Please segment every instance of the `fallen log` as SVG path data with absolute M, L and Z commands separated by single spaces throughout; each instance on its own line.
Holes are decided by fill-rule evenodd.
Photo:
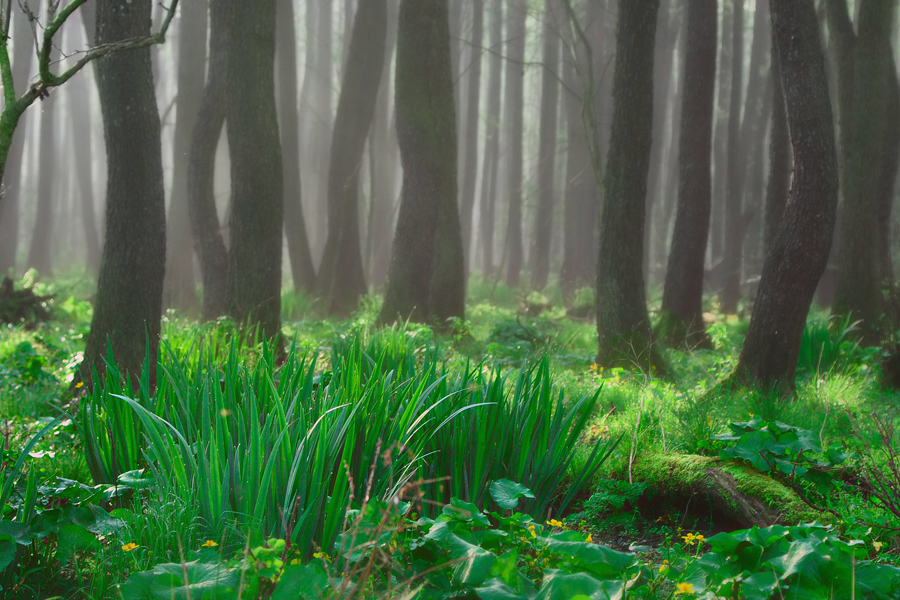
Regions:
M 38 323 L 50 321 L 51 316 L 46 304 L 54 297 L 36 295 L 32 288 L 22 289 L 15 289 L 12 279 L 4 276 L 0 282 L 0 323 L 18 325 L 23 325 L 27 328 L 34 328 Z

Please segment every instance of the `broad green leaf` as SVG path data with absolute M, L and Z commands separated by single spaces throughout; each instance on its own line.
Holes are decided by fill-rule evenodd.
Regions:
M 581 541 L 563 541 L 555 539 L 557 534 L 547 539 L 549 550 L 558 555 L 571 561 L 578 566 L 601 578 L 617 578 L 623 575 L 624 571 L 635 564 L 636 559 L 633 555 L 616 551 L 602 546 Z
M 527 600 L 526 596 L 518 592 L 507 584 L 503 579 L 498 578 L 494 578 L 489 580 L 482 586 L 475 589 L 476 594 L 483 600 Z
M 99 549 L 100 545 L 95 535 L 83 526 L 74 524 L 68 524 L 60 526 L 57 539 L 57 552 L 56 557 L 61 563 L 65 564 L 73 553 L 77 551 L 89 551 Z
M 154 576 L 151 586 L 152 598 L 162 600 L 193 600 L 199 598 L 205 600 L 223 600 L 236 598 L 235 590 L 238 584 L 238 573 L 221 565 L 200 563 L 195 561 L 182 564 L 169 563 L 156 566 L 153 572 Z
M 518 483 L 505 479 L 492 481 L 489 487 L 490 494 L 494 501 L 504 510 L 514 510 L 518 505 L 519 499 L 524 498 L 534 499 L 535 497 L 531 490 Z
M 558 570 L 547 570 L 545 574 L 544 581 L 536 600 L 571 600 L 575 597 L 585 596 L 590 600 L 622 600 L 624 596 L 624 583 L 620 581 L 600 581 L 585 573 L 568 574 Z
M 151 472 L 142 469 L 125 472 L 118 477 L 118 484 L 138 490 L 151 488 L 156 485 L 156 479 Z
M 17 544 L 15 540 L 12 536 L 3 534 L 5 535 L 0 535 L 0 573 L 4 570 L 12 563 L 16 556 L 17 548 Z
M 479 511 L 475 504 L 463 501 L 457 498 L 452 498 L 450 504 L 445 506 L 442 510 L 443 514 L 455 520 L 459 520 L 471 523 L 475 523 L 486 527 L 490 525 L 489 521 L 485 515 Z
M 517 549 L 513 549 L 497 557 L 496 561 L 492 568 L 490 575 L 494 577 L 498 577 L 503 580 L 506 584 L 513 586 L 517 583 L 519 575 L 517 566 L 519 553 Z
M 497 559 L 495 555 L 477 546 L 470 544 L 452 533 L 445 537 L 443 544 L 451 559 L 455 582 L 462 585 L 473 586 L 479 586 L 488 578 Z
M 290 565 L 286 567 L 271 598 L 273 600 L 297 600 L 301 598 L 305 600 L 315 600 L 325 596 L 329 586 L 327 573 L 320 566 L 313 564 L 305 565 Z

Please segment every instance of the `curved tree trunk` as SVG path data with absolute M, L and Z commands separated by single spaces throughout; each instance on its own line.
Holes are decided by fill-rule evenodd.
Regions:
M 208 3 L 204 0 L 194 0 L 181 7 L 177 77 L 177 117 L 174 134 L 172 187 L 168 223 L 168 251 L 164 297 L 165 306 L 184 310 L 195 308 L 198 303 L 195 286 L 193 258 L 194 248 L 190 225 L 188 193 L 188 157 L 190 153 L 191 141 L 202 102 L 206 65 Z
M 503 0 L 491 0 L 490 25 L 490 47 L 492 51 L 490 55 L 488 83 L 488 108 L 480 209 L 480 232 L 482 251 L 482 272 L 485 277 L 493 275 L 495 267 L 494 253 L 495 226 L 500 159 L 500 147 L 502 78 L 503 12 Z
M 190 219 L 196 251 L 200 259 L 203 283 L 203 302 L 202 315 L 205 320 L 214 319 L 226 314 L 228 267 L 228 254 L 223 237 L 214 194 L 215 159 L 216 151 L 226 117 L 226 70 L 230 40 L 231 13 L 233 0 L 210 0 L 210 55 L 207 81 L 192 138 L 188 169 L 188 194 Z
M 403 189 L 387 289 L 381 317 L 385 322 L 409 318 L 420 322 L 441 321 L 449 316 L 464 317 L 465 286 L 461 236 L 456 204 L 457 190 L 457 140 L 451 69 L 448 0 L 402 0 L 399 20 L 396 82 L 397 130 L 403 166 Z M 459 279 L 450 280 L 454 272 Z
M 778 62 L 773 54 L 773 106 L 769 156 L 770 165 L 765 212 L 764 261 L 772 250 L 776 238 L 781 226 L 785 208 L 790 193 L 791 165 L 792 160 L 784 94 Z
M 360 297 L 367 291 L 361 252 L 359 217 L 359 174 L 363 159 L 366 141 L 374 116 L 385 51 L 387 27 L 387 11 L 386 0 L 361 0 L 357 14 L 336 116 L 331 148 L 331 159 L 328 183 L 329 191 L 329 231 L 317 282 L 317 291 L 324 301 L 326 312 L 345 317 L 357 309 Z
M 472 37 L 471 41 L 472 55 L 471 60 L 467 66 L 468 74 L 465 129 L 464 134 L 465 143 L 460 206 L 460 216 L 462 231 L 463 248 L 466 256 L 466 264 L 469 265 L 469 256 L 472 251 L 472 243 L 473 213 L 475 201 L 475 193 L 478 171 L 478 152 L 480 113 L 480 101 L 484 22 L 484 0 L 473 0 L 472 8 L 473 12 Z
M 82 377 L 90 381 L 92 368 L 102 373 L 108 346 L 120 370 L 137 378 L 149 347 L 150 364 L 154 365 L 159 339 L 166 252 L 166 221 L 159 116 L 155 98 L 149 47 L 106 56 L 96 64 L 109 167 L 106 209 L 106 239 L 102 256 L 94 314 L 81 369 Z M 98 45 L 148 36 L 151 28 L 151 0 L 137 0 L 124 4 L 116 0 L 98 0 L 96 35 Z
M 789 199 L 785 208 L 781 227 L 767 256 L 750 324 L 736 372 L 738 377 L 761 389 L 788 393 L 793 388 L 801 337 L 815 290 L 826 265 L 834 228 L 838 191 L 838 172 L 832 113 L 828 90 L 825 64 L 813 0 L 798 0 L 790 2 L 771 2 L 774 47 L 780 67 L 794 156 L 794 175 Z
M 294 288 L 299 291 L 312 292 L 315 282 L 315 272 L 312 260 L 303 209 L 301 185 L 300 126 L 298 111 L 297 52 L 293 0 L 277 0 L 278 22 L 276 36 L 279 87 L 279 119 L 284 159 L 284 224 Z
M 642 1 L 620 0 L 613 96 L 614 100 L 613 119 L 605 181 L 605 195 L 601 223 L 597 284 L 597 325 L 599 337 L 598 364 L 610 366 L 615 365 L 649 367 L 652 359 L 652 344 L 643 273 L 643 229 L 645 225 L 645 203 L 653 126 L 653 67 L 656 24 L 659 0 Z
M 525 0 L 510 0 L 508 17 L 506 86 L 507 112 L 509 119 L 508 165 L 507 172 L 508 179 L 507 192 L 509 200 L 505 248 L 504 256 L 507 268 L 506 283 L 512 287 L 519 284 L 523 260 L 522 210 L 523 206 L 523 167 L 524 87 L 524 65 L 526 34 L 527 6 Z
M 283 171 L 275 98 L 274 67 L 276 16 L 276 0 L 258 0 L 252 4 L 239 1 L 234 4 L 229 51 L 226 71 L 227 99 L 226 121 L 231 160 L 232 209 L 229 222 L 230 240 L 228 283 L 228 313 L 239 322 L 257 325 L 266 337 L 275 337 L 280 331 L 281 281 L 283 225 Z
M 674 344 L 693 347 L 706 341 L 703 319 L 703 277 L 711 210 L 711 162 L 717 40 L 717 0 L 689 0 L 687 19 L 687 47 L 684 76 L 684 98 L 681 115 L 679 200 L 668 263 L 663 299 L 660 332 Z

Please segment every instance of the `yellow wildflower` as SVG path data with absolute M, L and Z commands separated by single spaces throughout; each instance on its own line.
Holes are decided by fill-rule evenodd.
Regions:
M 662 575 L 664 575 L 668 572 L 669 568 L 669 566 L 667 565 L 663 565 L 659 567 L 659 570 Z
M 589 533 L 585 541 L 587 543 L 592 543 L 593 541 L 592 534 Z
M 130 552 L 138 548 L 139 546 L 135 543 L 132 542 L 125 545 L 121 546 L 121 549 L 126 552 Z
M 218 543 L 212 540 L 206 540 L 202 545 L 202 547 L 217 547 Z
M 78 389 L 82 388 L 84 384 L 83 382 L 79 381 L 80 382 L 76 383 L 75 388 Z
M 694 588 L 693 584 L 689 583 L 678 583 L 676 587 L 675 595 L 688 594 L 694 594 Z
M 880 552 L 883 546 L 882 542 L 875 541 L 872 544 L 876 552 Z

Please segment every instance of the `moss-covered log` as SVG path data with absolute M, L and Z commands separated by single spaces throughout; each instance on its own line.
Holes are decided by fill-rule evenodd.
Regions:
M 814 510 L 801 499 L 795 491 L 773 479 L 749 467 L 722 462 L 716 458 L 693 455 L 661 454 L 650 454 L 642 457 L 635 463 L 633 472 L 635 479 L 647 481 L 652 489 L 663 496 L 688 497 L 694 502 L 701 501 L 707 503 L 709 507 L 745 527 L 758 526 L 763 528 L 771 525 L 828 520 L 828 515 Z

